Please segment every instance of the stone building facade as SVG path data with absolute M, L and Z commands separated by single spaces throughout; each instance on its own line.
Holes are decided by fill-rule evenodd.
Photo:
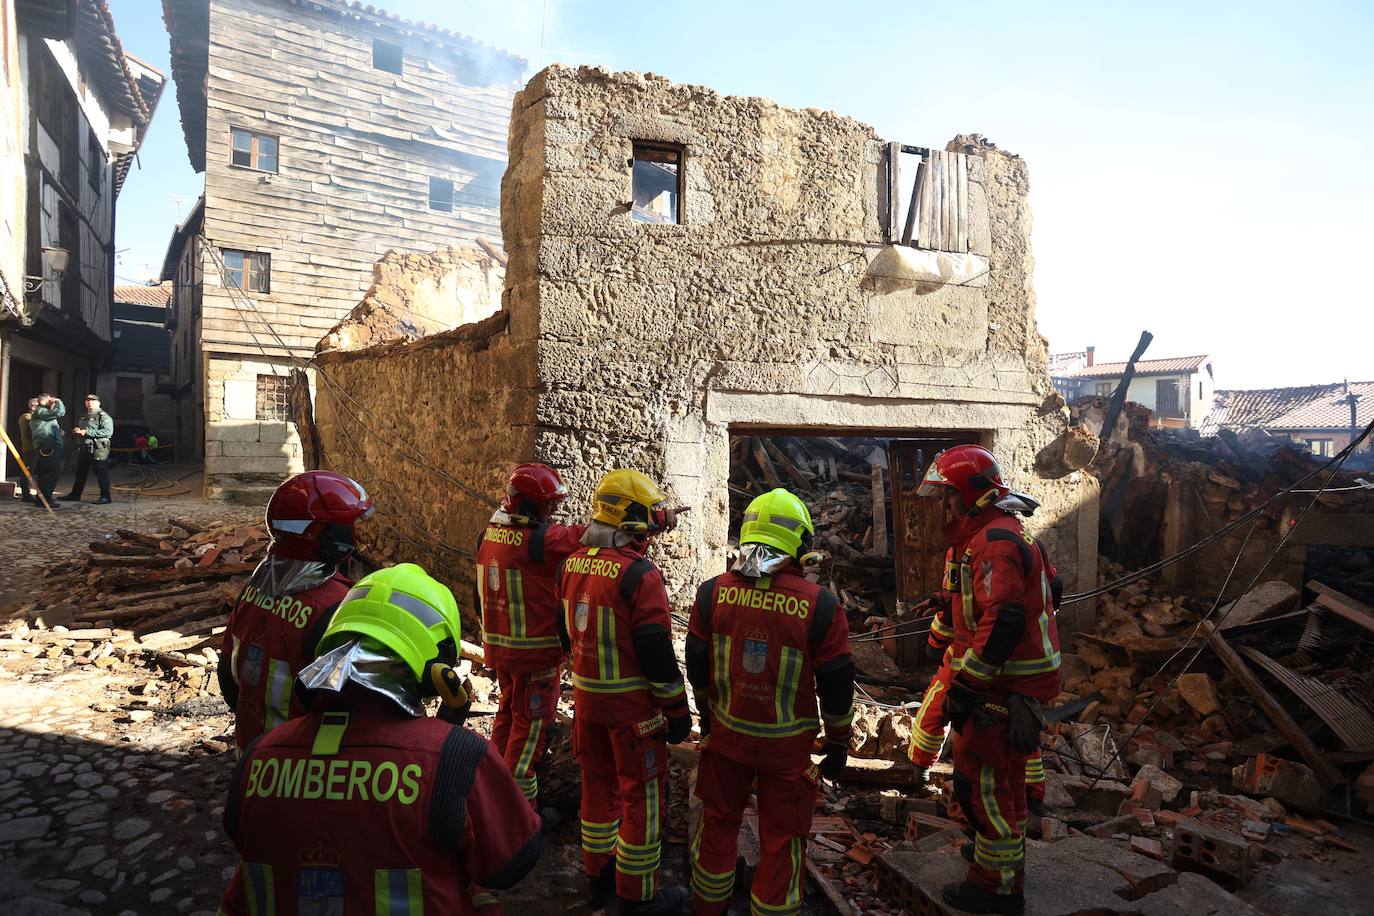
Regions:
M 375 262 L 389 251 L 428 252 L 467 239 L 499 236 L 499 179 L 505 164 L 506 120 L 524 61 L 469 38 L 345 0 L 168 0 L 162 5 L 171 38 L 173 73 L 191 165 L 205 174 L 205 191 L 195 237 L 177 230 L 163 278 L 196 286 L 173 293 L 179 334 L 195 340 L 186 352 L 174 347 L 174 376 L 194 379 L 180 399 L 182 436 L 205 461 L 207 495 L 262 500 L 277 483 L 302 467 L 300 438 L 282 407 L 289 398 L 289 370 L 310 356 L 319 338 L 348 314 L 367 290 Z
M 890 160 L 902 150 L 859 122 L 827 112 L 787 110 L 765 99 L 731 97 L 649 75 L 554 67 L 539 73 L 515 99 L 501 221 L 509 259 L 502 312 L 483 322 L 440 335 L 322 359 L 330 384 L 315 406 L 322 447 L 331 465 L 364 478 L 380 505 L 371 539 L 383 553 L 426 560 L 462 579 L 468 570 L 454 549 L 469 551 L 490 508 L 466 490 L 496 497 L 508 467 L 530 458 L 556 465 L 570 486 L 569 515 L 583 516 L 597 476 L 613 466 L 634 466 L 659 479 L 692 514 L 657 550 L 676 600 L 687 601 L 696 582 L 720 569 L 728 539 L 729 436 L 749 430 L 787 430 L 789 434 L 910 436 L 941 432 L 971 437 L 996 450 L 1011 481 L 1043 502 L 1034 520 L 1073 590 L 1096 584 L 1096 487 L 1067 455 L 1068 415 L 1047 374 L 1045 346 L 1034 321 L 1027 168 L 1023 160 L 978 144 L 955 144 L 956 152 L 925 151 L 920 180 L 936 189 L 919 206 L 911 245 L 900 245 L 902 209 L 889 191 Z M 368 415 L 386 418 L 386 432 L 363 430 Z M 644 187 L 635 177 L 650 162 Z

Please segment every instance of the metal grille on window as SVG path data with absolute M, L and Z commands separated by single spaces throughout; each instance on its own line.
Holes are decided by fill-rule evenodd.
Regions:
M 290 378 L 285 376 L 259 374 L 256 378 L 256 419 L 261 420 L 291 420 L 290 397 Z

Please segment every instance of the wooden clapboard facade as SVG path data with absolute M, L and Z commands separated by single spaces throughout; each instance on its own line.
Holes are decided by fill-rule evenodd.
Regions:
M 343 0 L 165 0 L 179 104 L 192 165 L 205 173 L 200 343 L 205 353 L 258 359 L 308 356 L 325 331 L 357 304 L 370 282 L 372 264 L 389 250 L 424 252 L 448 246 L 457 238 L 499 237 L 499 182 L 504 169 L 510 104 L 525 62 L 470 39 Z M 253 283 L 243 282 L 249 302 L 225 281 L 243 256 L 259 267 Z M 236 130 L 248 152 L 235 155 L 232 138 Z

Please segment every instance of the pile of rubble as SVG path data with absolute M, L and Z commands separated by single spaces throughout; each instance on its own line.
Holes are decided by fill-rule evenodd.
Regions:
M 816 530 L 814 546 L 825 557 L 812 574 L 835 593 L 856 624 L 873 615 L 886 615 L 894 605 L 894 576 L 887 522 L 890 511 L 885 491 L 887 460 L 883 440 L 823 437 L 758 437 L 734 438 L 731 444 L 731 531 L 738 531 L 746 505 L 756 496 L 778 486 L 792 489 L 810 505 Z
M 151 720 L 157 709 L 218 696 L 215 672 L 223 628 L 236 597 L 267 548 L 268 538 L 262 526 L 234 524 L 201 526 L 187 520 L 171 518 L 165 531 L 149 534 L 123 529 L 90 544 L 86 557 L 53 565 L 32 601 L 18 608 L 0 632 L 0 648 L 26 656 L 51 675 L 85 667 L 107 670 L 112 675 L 141 667 L 147 676 L 134 689 L 123 710 L 122 720 L 136 723 Z

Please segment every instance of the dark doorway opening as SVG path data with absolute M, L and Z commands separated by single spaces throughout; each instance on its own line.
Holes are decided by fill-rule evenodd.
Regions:
M 882 648 L 902 667 L 918 667 L 929 663 L 924 656 L 925 639 L 915 637 L 921 626 L 896 626 L 911 619 L 910 609 L 939 589 L 944 569 L 943 519 L 938 501 L 920 498 L 915 494 L 931 458 L 947 447 L 980 441 L 975 432 L 948 431 L 844 430 L 842 435 L 827 435 L 815 430 L 782 428 L 737 428 L 731 430 L 729 487 L 731 544 L 734 548 L 745 508 L 754 497 L 777 486 L 793 491 L 808 505 L 816 529 L 815 546 L 826 558 L 810 571 L 838 596 L 846 611 L 852 633 L 883 631 Z

